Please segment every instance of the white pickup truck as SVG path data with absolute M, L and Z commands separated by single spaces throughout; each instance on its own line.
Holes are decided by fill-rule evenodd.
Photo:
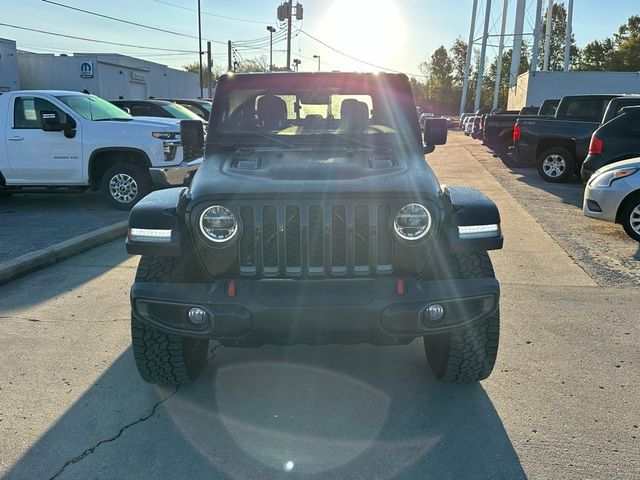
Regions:
M 0 197 L 19 192 L 48 192 L 91 189 L 101 190 L 115 208 L 128 209 L 153 189 L 181 185 L 188 181 L 201 162 L 201 158 L 186 159 L 180 141 L 180 123 L 174 119 L 132 117 L 121 109 L 97 96 L 71 91 L 34 91 L 10 91 L 0 95 Z

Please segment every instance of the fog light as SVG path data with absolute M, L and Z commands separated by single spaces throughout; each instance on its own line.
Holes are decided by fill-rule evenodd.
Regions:
M 443 319 L 445 314 L 445 310 L 443 306 L 438 304 L 433 304 L 428 307 L 424 312 L 424 318 L 426 323 L 431 324 L 437 324 Z
M 203 309 L 198 307 L 193 307 L 188 312 L 188 318 L 189 322 L 195 325 L 201 326 L 203 324 L 207 321 L 209 316 L 207 311 Z

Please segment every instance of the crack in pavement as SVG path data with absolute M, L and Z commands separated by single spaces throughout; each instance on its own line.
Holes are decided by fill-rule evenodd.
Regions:
M 66 462 L 54 475 L 49 478 L 49 480 L 53 480 L 59 477 L 65 470 L 69 466 L 79 462 L 96 451 L 101 445 L 115 441 L 127 430 L 131 427 L 144 422 L 154 416 L 161 404 L 167 401 L 177 393 L 180 386 L 176 386 L 174 390 L 168 395 L 156 403 L 148 414 L 122 427 L 116 435 L 98 442 L 93 446 L 86 449 L 81 454 Z

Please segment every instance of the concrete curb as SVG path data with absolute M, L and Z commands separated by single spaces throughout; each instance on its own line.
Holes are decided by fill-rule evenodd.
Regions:
M 15 258 L 0 265 L 0 284 L 6 283 L 26 274 L 53 265 L 73 256 L 122 237 L 126 236 L 128 225 L 128 220 L 119 222 L 56 244 Z

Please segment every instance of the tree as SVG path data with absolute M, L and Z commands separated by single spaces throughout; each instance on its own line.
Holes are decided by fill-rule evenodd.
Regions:
M 567 12 L 564 3 L 554 3 L 552 13 L 551 38 L 549 64 L 549 70 L 562 70 L 564 65 L 564 51 L 567 28 Z M 539 69 L 543 69 L 544 63 L 545 36 L 547 21 L 547 14 L 545 13 L 541 32 L 539 50 L 540 54 L 539 59 Z M 570 64 L 573 68 L 579 64 L 579 50 L 576 44 L 574 35 L 572 33 L 570 47 Z
M 462 86 L 464 78 L 464 73 L 466 62 L 466 58 L 468 50 L 468 44 L 458 37 L 454 42 L 450 48 L 452 65 L 453 65 L 453 77 L 454 85 L 458 86 Z
M 615 53 L 611 59 L 612 66 L 615 70 L 622 71 L 640 71 L 640 16 L 634 15 L 629 18 L 628 21 L 619 28 L 618 33 L 614 34 L 614 42 L 617 48 Z
M 615 46 L 611 38 L 607 38 L 601 41 L 597 40 L 592 41 L 581 50 L 580 59 L 576 69 L 586 71 L 603 71 L 608 70 L 611 65 L 612 56 L 615 54 Z

